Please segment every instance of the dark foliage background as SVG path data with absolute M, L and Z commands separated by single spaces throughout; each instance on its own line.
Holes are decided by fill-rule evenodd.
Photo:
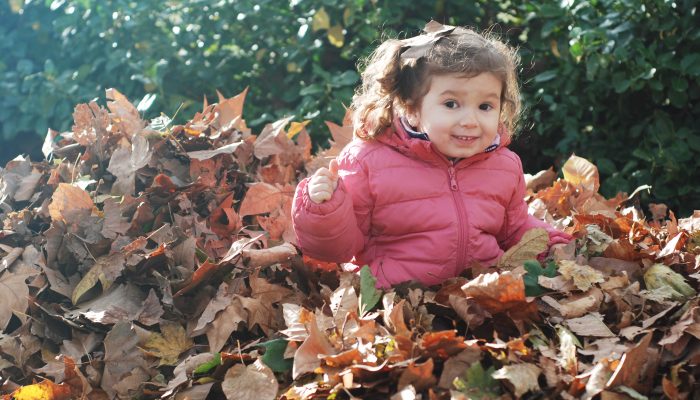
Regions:
M 244 116 L 255 133 L 266 123 L 292 113 L 299 120 L 311 119 L 309 130 L 320 146 L 329 135 L 322 120 L 340 121 L 358 80 L 357 61 L 385 38 L 413 35 L 431 18 L 445 23 L 493 29 L 520 49 L 526 118 L 515 146 L 530 173 L 551 166 L 573 153 L 593 161 L 600 168 L 603 193 L 610 196 L 619 191 L 630 192 L 642 183 L 654 187 L 642 200 L 665 202 L 683 216 L 700 206 L 700 171 L 697 154 L 700 150 L 700 130 L 696 121 L 700 115 L 700 30 L 697 26 L 697 0 L 633 0 L 491 1 L 455 2 L 428 0 L 353 0 L 342 3 L 328 0 L 256 1 L 242 0 L 196 1 L 58 0 L 40 1 L 0 0 L 0 139 L 3 163 L 22 152 L 40 158 L 40 144 L 48 128 L 70 130 L 73 105 L 95 98 L 104 99 L 104 89 L 113 86 L 138 103 L 148 119 L 165 114 L 184 121 L 200 109 L 204 95 L 216 102 L 216 89 L 229 97 L 249 87 Z

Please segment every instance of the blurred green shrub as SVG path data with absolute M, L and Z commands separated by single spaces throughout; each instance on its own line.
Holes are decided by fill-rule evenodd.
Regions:
M 344 2 L 325 0 L 258 1 L 236 0 L 171 2 L 112 0 L 0 1 L 0 136 L 7 141 L 19 135 L 43 136 L 47 128 L 69 130 L 73 105 L 97 97 L 102 99 L 105 88 L 115 87 L 140 105 L 147 118 L 161 113 L 186 119 L 201 107 L 203 95 L 215 102 L 217 89 L 229 97 L 249 87 L 244 116 L 254 130 L 284 115 L 295 115 L 298 120 L 312 119 L 309 131 L 320 145 L 328 135 L 322 120 L 340 121 L 359 78 L 356 71 L 357 59 L 368 54 L 383 38 L 416 34 L 430 17 L 447 23 L 493 29 L 520 49 L 526 114 L 522 132 L 515 144 L 529 171 L 549 167 L 558 157 L 567 158 L 572 151 L 599 165 L 605 195 L 632 190 L 640 184 L 653 184 L 653 200 L 664 201 L 684 214 L 700 205 L 700 172 L 695 154 L 700 150 L 700 133 L 694 120 L 700 115 L 700 31 L 697 27 L 697 1 L 623 0 L 558 1 L 452 2 L 441 0 L 351 0 Z

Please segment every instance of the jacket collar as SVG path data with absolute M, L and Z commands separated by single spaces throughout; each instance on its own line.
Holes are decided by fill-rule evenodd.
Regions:
M 387 127 L 385 131 L 376 139 L 378 141 L 396 149 L 396 150 L 409 157 L 423 160 L 433 164 L 443 165 L 452 162 L 437 150 L 430 141 L 417 137 L 412 137 L 407 131 L 399 116 L 395 117 L 391 127 Z M 467 158 L 458 160 L 455 164 L 459 166 L 471 164 L 474 162 L 488 158 L 495 152 L 492 151 L 480 153 Z M 507 146 L 510 142 L 510 134 L 504 129 L 500 129 L 499 132 L 500 141 L 499 148 Z

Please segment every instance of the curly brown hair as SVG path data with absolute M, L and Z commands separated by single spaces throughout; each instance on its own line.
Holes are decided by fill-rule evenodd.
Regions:
M 391 39 L 384 41 L 364 62 L 365 67 L 362 73 L 362 82 L 356 91 L 351 105 L 355 135 L 364 139 L 375 138 L 390 126 L 395 115 L 401 115 L 418 109 L 423 96 L 428 92 L 432 76 L 443 74 L 458 74 L 462 76 L 472 77 L 487 72 L 494 74 L 502 83 L 500 121 L 509 134 L 515 131 L 520 113 L 520 94 L 516 70 L 519 60 L 516 50 L 505 44 L 489 32 L 479 33 L 470 29 L 458 27 L 441 36 L 427 33 L 405 40 Z M 401 57 L 411 47 L 410 43 L 419 43 L 421 56 L 417 57 Z

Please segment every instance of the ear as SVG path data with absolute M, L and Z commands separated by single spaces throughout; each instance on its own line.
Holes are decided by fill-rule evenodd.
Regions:
M 407 120 L 410 125 L 415 128 L 418 127 L 420 120 L 416 112 L 409 111 L 406 115 Z

